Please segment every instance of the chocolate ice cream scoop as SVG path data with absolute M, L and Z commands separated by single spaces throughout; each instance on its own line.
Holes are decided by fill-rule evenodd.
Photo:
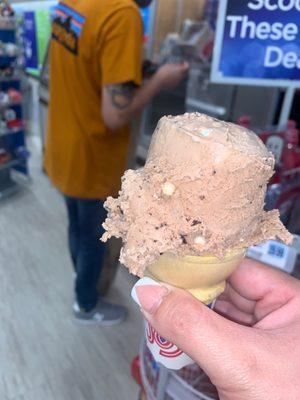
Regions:
M 110 236 L 122 237 L 124 245 L 121 254 L 120 261 L 128 267 L 131 272 L 139 276 L 143 276 L 145 268 L 155 262 L 165 253 L 181 256 L 198 256 L 213 255 L 221 258 L 233 249 L 242 249 L 272 238 L 278 238 L 289 244 L 293 237 L 288 233 L 280 221 L 278 211 L 265 212 L 263 208 L 267 182 L 273 173 L 274 159 L 257 135 L 246 128 L 218 120 L 199 113 L 193 113 L 174 117 L 169 116 L 161 119 L 153 136 L 145 168 L 136 171 L 128 170 L 122 179 L 122 187 L 118 199 L 108 198 L 105 205 L 109 215 L 103 227 L 107 230 L 102 239 L 106 241 Z

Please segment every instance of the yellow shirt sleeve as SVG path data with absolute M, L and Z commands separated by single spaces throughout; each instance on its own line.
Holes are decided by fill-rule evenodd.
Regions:
M 100 66 L 102 78 L 102 85 L 130 82 L 131 81 L 140 86 L 142 78 L 142 57 L 143 35 L 143 29 L 142 20 L 138 10 L 132 7 L 128 7 L 117 11 L 108 18 L 103 28 L 102 35 L 102 44 L 100 48 Z

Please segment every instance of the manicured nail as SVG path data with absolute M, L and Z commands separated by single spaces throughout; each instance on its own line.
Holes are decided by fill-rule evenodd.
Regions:
M 154 314 L 160 305 L 163 300 L 169 293 L 168 287 L 162 285 L 156 281 L 150 278 L 146 277 L 137 282 L 133 288 L 131 293 L 132 297 L 139 306 L 145 311 L 150 314 Z

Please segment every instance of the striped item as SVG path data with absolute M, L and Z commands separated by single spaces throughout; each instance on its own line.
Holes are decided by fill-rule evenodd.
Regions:
M 54 14 L 54 18 L 59 18 L 63 24 L 69 17 L 70 19 L 70 27 L 77 37 L 79 37 L 81 33 L 84 23 L 86 19 L 85 17 L 62 2 L 61 2 L 55 7 Z

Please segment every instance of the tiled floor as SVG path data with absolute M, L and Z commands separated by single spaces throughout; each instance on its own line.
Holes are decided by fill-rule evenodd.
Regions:
M 0 314 L 1 318 L 0 341 L 0 400 L 137 400 L 138 389 L 130 376 L 130 363 L 137 351 L 142 329 L 140 313 L 130 299 L 130 289 L 134 281 L 125 270 L 120 269 L 110 295 L 112 300 L 127 305 L 130 312 L 127 321 L 117 327 L 107 328 L 79 326 L 74 323 L 71 316 L 71 307 L 73 299 L 73 275 L 66 244 L 66 216 L 63 202 L 60 196 L 51 186 L 41 170 L 39 142 L 36 138 L 32 143 L 33 156 L 31 162 L 32 184 L 17 195 L 0 203 Z

